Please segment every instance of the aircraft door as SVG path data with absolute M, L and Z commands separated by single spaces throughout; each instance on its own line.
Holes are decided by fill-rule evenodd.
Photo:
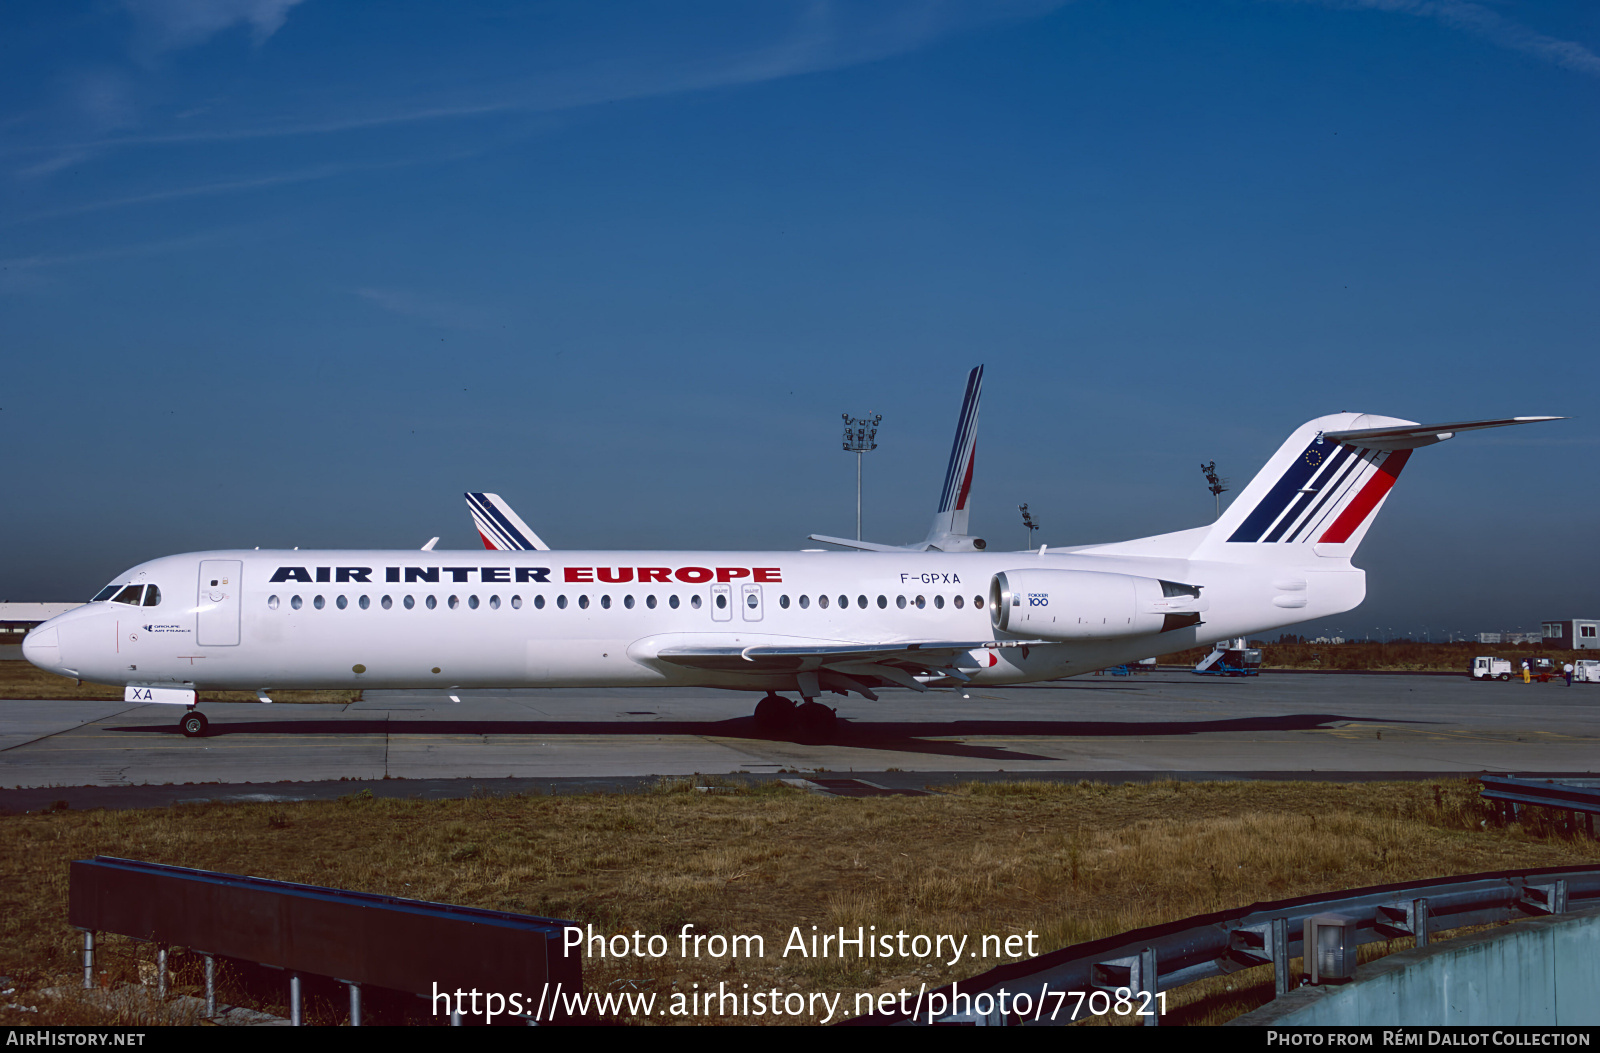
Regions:
M 196 611 L 197 615 L 197 644 L 204 646 L 222 646 L 237 645 L 240 641 L 242 561 L 232 560 L 205 560 L 200 562 Z
M 724 583 L 712 584 L 711 591 L 711 616 L 714 621 L 730 621 L 732 616 L 732 604 L 731 585 Z
M 761 621 L 763 614 L 763 603 L 762 590 L 759 584 L 746 583 L 742 585 L 741 610 L 745 621 Z

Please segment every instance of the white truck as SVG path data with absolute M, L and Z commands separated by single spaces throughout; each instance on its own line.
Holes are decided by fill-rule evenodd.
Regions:
M 1472 679 L 1485 681 L 1492 680 L 1509 681 L 1512 676 L 1512 663 L 1508 660 L 1484 656 L 1475 657 L 1470 673 Z
M 1573 682 L 1600 683 L 1600 660 L 1580 660 L 1574 662 Z

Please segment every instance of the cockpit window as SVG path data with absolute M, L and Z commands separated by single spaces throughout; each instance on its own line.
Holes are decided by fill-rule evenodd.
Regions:
M 140 604 L 144 586 L 135 584 L 126 586 L 114 597 L 113 602 L 129 604 L 136 606 Z
M 91 602 L 109 601 L 121 586 L 115 583 L 108 586 L 95 596 Z
M 143 605 L 149 607 L 157 606 L 161 601 L 161 596 L 158 586 L 151 584 L 146 587 Z

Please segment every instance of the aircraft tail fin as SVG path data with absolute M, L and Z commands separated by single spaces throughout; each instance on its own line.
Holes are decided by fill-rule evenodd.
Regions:
M 1429 425 L 1389 417 L 1342 412 L 1308 422 L 1296 430 L 1215 523 L 1193 553 L 1193 558 L 1246 562 L 1299 563 L 1321 558 L 1349 559 L 1363 539 L 1414 449 L 1443 441 L 1460 432 L 1556 419 L 1549 417 L 1524 417 Z
M 510 507 L 498 494 L 469 492 L 464 495 L 476 527 L 486 549 L 508 551 L 546 551 L 550 548 L 539 537 Z
M 938 508 L 923 547 L 947 552 L 981 550 L 985 547 L 984 541 L 968 534 L 969 513 L 968 502 L 974 473 L 979 404 L 981 396 L 983 365 L 971 369 L 962 403 Z

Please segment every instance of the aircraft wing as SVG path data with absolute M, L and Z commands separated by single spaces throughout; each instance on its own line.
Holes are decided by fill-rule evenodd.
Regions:
M 1321 438 L 1335 443 L 1371 449 L 1391 451 L 1416 448 L 1444 441 L 1459 432 L 1562 419 L 1550 416 L 1528 416 L 1463 422 L 1327 432 Z
M 818 676 L 821 688 L 851 690 L 875 700 L 868 683 L 876 679 L 924 692 L 927 686 L 915 677 L 946 678 L 962 682 L 971 679 L 968 672 L 995 664 L 998 649 L 1027 648 L 1048 643 L 1044 640 L 990 640 L 976 641 L 927 641 L 886 644 L 820 644 L 728 646 L 690 644 L 661 647 L 654 656 L 662 661 L 693 668 L 716 671 L 793 673 L 800 677 Z

